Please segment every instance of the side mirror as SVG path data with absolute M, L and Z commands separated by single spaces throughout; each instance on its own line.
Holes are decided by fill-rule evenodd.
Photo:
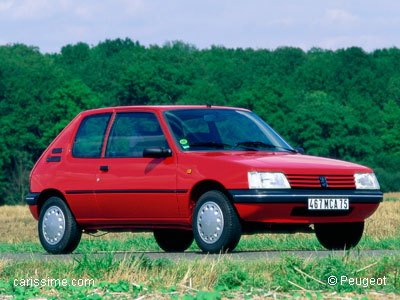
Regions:
M 295 149 L 298 153 L 302 154 L 306 153 L 305 152 L 304 148 L 298 147 L 294 147 L 294 151 Z
M 143 157 L 152 158 L 163 158 L 172 156 L 172 152 L 171 149 L 167 149 L 159 147 L 153 147 L 151 148 L 145 148 L 143 151 Z

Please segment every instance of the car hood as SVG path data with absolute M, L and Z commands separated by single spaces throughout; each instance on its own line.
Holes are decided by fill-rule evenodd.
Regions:
M 197 152 L 196 154 L 205 158 L 215 160 L 216 166 L 223 162 L 226 163 L 227 160 L 234 164 L 239 164 L 251 171 L 267 171 L 282 172 L 288 174 L 294 174 L 327 175 L 331 174 L 340 175 L 352 175 L 358 172 L 373 172 L 370 168 L 357 164 L 339 160 L 314 156 L 281 152 L 244 152 L 213 152 L 201 153 Z

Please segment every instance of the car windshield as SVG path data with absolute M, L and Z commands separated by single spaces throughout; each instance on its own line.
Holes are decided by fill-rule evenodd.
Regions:
M 271 128 L 260 118 L 253 113 L 247 111 L 228 109 L 179 109 L 165 111 L 164 116 L 170 128 L 177 145 L 184 151 L 268 151 L 297 152 L 287 143 Z

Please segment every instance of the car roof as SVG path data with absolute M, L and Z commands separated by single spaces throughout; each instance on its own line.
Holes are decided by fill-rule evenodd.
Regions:
M 232 107 L 219 106 L 197 105 L 140 105 L 136 106 L 121 106 L 101 108 L 84 111 L 80 113 L 86 115 L 91 114 L 95 114 L 112 112 L 135 111 L 161 111 L 181 109 L 211 109 L 209 110 L 216 109 L 229 109 L 236 110 L 249 111 L 248 109 Z

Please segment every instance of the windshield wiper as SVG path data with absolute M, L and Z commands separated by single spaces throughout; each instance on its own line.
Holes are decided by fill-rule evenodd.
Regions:
M 198 142 L 196 143 L 190 144 L 189 143 L 190 147 L 207 147 L 222 148 L 229 147 L 227 148 L 232 148 L 232 145 L 222 143 L 210 142 Z
M 248 147 L 257 149 L 258 148 L 269 148 L 282 149 L 290 152 L 297 153 L 297 151 L 296 150 L 283 147 L 259 141 L 242 141 L 244 142 L 239 142 L 233 147 L 238 147 L 243 146 L 247 148 Z

